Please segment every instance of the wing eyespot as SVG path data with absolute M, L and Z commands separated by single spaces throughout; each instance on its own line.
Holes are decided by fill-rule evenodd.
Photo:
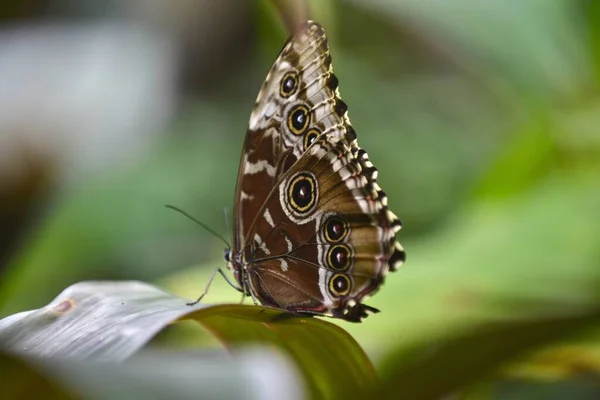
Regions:
M 284 98 L 288 98 L 295 94 L 298 90 L 299 84 L 299 80 L 298 75 L 294 70 L 289 72 L 285 73 L 281 80 L 280 85 L 280 96 Z
M 337 271 L 344 271 L 348 270 L 351 264 L 352 256 L 352 252 L 348 245 L 344 244 L 339 244 L 337 245 L 331 246 L 327 254 L 327 263 L 329 267 Z
M 340 297 L 348 295 L 350 292 L 352 287 L 352 283 L 350 279 L 347 275 L 343 274 L 335 274 L 330 278 L 329 283 L 329 290 L 331 294 L 335 297 Z
M 299 214 L 307 214 L 316 206 L 317 192 L 317 183 L 316 178 L 312 174 L 305 172 L 301 172 L 291 179 L 287 189 L 288 199 L 288 203 L 295 212 Z
M 334 216 L 329 217 L 323 225 L 323 233 L 325 238 L 328 243 L 338 243 L 342 241 L 347 235 L 349 230 L 348 225 L 343 219 L 339 217 L 334 215 Z
M 313 127 L 314 128 L 309 129 L 304 138 L 304 150 L 306 151 L 318 137 L 321 133 L 318 129 Z
M 295 135 L 301 135 L 305 133 L 309 126 L 310 122 L 310 114 L 309 109 L 305 105 L 299 104 L 292 108 L 288 114 L 287 123 L 288 129 Z

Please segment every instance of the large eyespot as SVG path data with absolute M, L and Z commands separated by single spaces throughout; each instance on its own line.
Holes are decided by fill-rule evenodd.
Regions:
M 336 216 L 332 216 L 328 218 L 323 227 L 323 230 L 326 241 L 330 243 L 336 243 L 341 241 L 347 235 L 348 231 L 348 227 L 344 220 Z
M 321 133 L 317 128 L 311 128 L 306 134 L 304 138 L 304 148 L 305 150 L 309 148 L 312 143 L 316 140 Z
M 350 278 L 343 274 L 334 274 L 329 281 L 329 289 L 332 295 L 336 297 L 347 296 L 350 292 L 352 284 Z
M 347 245 L 343 244 L 338 244 L 340 245 L 335 245 L 330 248 L 327 254 L 327 262 L 330 267 L 336 270 L 340 271 L 344 271 L 348 269 L 350 265 L 351 259 L 351 250 Z
M 285 98 L 287 98 L 291 96 L 297 92 L 299 85 L 298 75 L 295 71 L 292 71 L 285 73 L 281 80 L 280 87 L 280 95 Z
M 317 185 L 316 178 L 311 174 L 307 172 L 301 172 L 291 179 L 290 183 L 287 190 L 289 203 L 295 212 L 303 214 L 308 212 L 316 205 L 317 191 Z
M 305 132 L 309 125 L 310 121 L 310 116 L 308 107 L 304 105 L 300 104 L 292 108 L 288 115 L 288 119 L 287 121 L 288 127 L 293 134 L 297 135 L 301 135 Z

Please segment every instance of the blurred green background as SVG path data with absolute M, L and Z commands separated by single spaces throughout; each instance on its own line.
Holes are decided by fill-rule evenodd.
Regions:
M 430 341 L 492 321 L 524 318 L 598 306 L 600 299 L 600 3 L 590 0 L 481 1 L 477 0 L 309 0 L 311 18 L 321 22 L 329 34 L 334 67 L 360 143 L 379 170 L 379 183 L 388 194 L 390 207 L 405 223 L 398 237 L 408 253 L 407 265 L 390 277 L 369 304 L 383 311 L 357 326 L 341 322 L 376 361 L 401 342 Z M 173 203 L 227 236 L 225 213 L 231 213 L 238 161 L 252 104 L 266 74 L 286 38 L 284 25 L 273 2 L 228 0 L 112 1 L 29 0 L 4 2 L 0 12 L 0 317 L 46 304 L 67 285 L 89 279 L 133 279 L 153 282 L 176 294 L 194 298 L 201 292 L 212 268 L 223 265 L 223 244 L 189 221 L 163 207 Z M 597 334 L 593 332 L 558 348 L 546 349 L 507 371 L 503 383 L 488 391 L 502 397 L 547 398 L 558 387 L 579 398 L 597 398 L 581 388 L 599 380 Z M 217 279 L 205 301 L 238 302 L 239 294 Z

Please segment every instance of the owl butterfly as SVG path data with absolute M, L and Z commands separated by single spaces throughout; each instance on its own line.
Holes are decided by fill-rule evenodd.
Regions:
M 358 146 L 355 132 L 347 116 L 347 106 L 339 97 L 337 77 L 332 72 L 331 57 L 325 32 L 319 24 L 309 20 L 294 36 L 290 37 L 269 72 L 259 93 L 251 115 L 242 153 L 235 196 L 233 248 L 225 252 L 225 258 L 243 293 L 258 303 L 306 315 L 324 315 L 358 322 L 377 309 L 360 303 L 380 288 L 388 271 L 397 269 L 405 260 L 405 253 L 395 237 L 402 224 L 387 206 L 387 198 L 376 182 L 378 171 L 369 160 L 367 153 Z

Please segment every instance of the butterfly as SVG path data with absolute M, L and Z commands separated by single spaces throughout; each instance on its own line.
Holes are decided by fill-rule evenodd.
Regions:
M 357 134 L 348 120 L 347 106 L 340 98 L 337 78 L 333 72 L 327 37 L 321 25 L 308 20 L 285 44 L 262 85 L 251 114 L 241 157 L 234 202 L 234 235 L 232 249 L 225 249 L 225 259 L 239 286 L 238 290 L 252 298 L 254 302 L 304 315 L 322 315 L 357 322 L 380 310 L 361 303 L 380 288 L 388 271 L 395 271 L 405 260 L 404 250 L 395 239 L 402 222 L 388 209 L 386 196 L 377 183 L 378 171 L 369 160 L 367 153 L 357 145 Z

